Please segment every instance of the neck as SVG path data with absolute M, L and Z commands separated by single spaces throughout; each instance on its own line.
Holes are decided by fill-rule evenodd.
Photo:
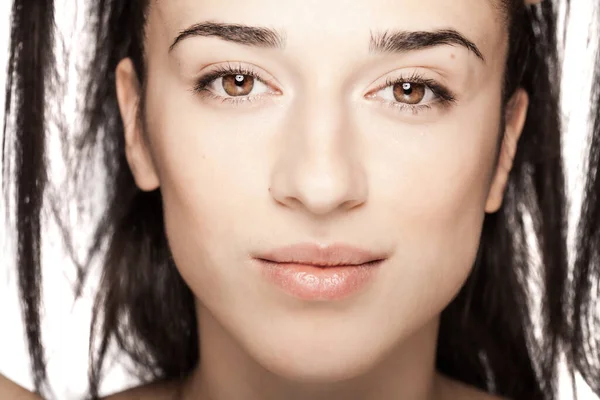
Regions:
M 213 316 L 204 307 L 198 306 L 198 313 L 200 345 L 200 363 L 186 384 L 183 399 L 224 400 L 236 399 L 255 400 L 278 400 L 283 398 L 291 400 L 334 400 L 338 399 L 367 400 L 394 400 L 407 398 L 413 400 L 435 400 L 440 398 L 442 378 L 435 373 L 435 355 L 439 322 L 439 317 L 427 323 L 409 337 L 400 343 L 383 359 L 370 366 L 363 373 L 341 381 L 329 382 L 310 382 L 279 376 L 267 370 L 254 360 Z

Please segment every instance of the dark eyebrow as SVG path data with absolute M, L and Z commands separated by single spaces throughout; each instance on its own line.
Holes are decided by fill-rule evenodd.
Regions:
M 373 53 L 405 52 L 417 50 L 443 45 L 460 45 L 471 51 L 485 63 L 485 57 L 474 43 L 455 30 L 447 29 L 446 30 L 428 31 L 385 31 L 377 34 L 371 33 L 369 51 Z M 180 42 L 186 38 L 195 36 L 216 37 L 228 41 L 248 46 L 268 48 L 282 48 L 286 45 L 284 36 L 274 29 L 269 28 L 214 22 L 203 22 L 194 25 L 180 32 L 170 47 L 169 52 Z
M 426 31 L 387 31 L 375 34 L 371 32 L 371 38 L 369 51 L 373 53 L 382 53 L 405 52 L 424 49 L 442 45 L 459 45 L 464 47 L 471 51 L 480 59 L 485 62 L 484 56 L 475 44 L 464 36 L 455 30 L 447 29 L 448 30 Z
M 236 24 L 232 24 L 213 22 L 202 22 L 194 25 L 180 32 L 169 49 L 170 52 L 178 43 L 187 38 L 195 36 L 214 37 L 244 45 L 256 47 L 273 48 L 283 48 L 285 40 L 283 36 L 274 29 L 259 27 L 254 27 Z

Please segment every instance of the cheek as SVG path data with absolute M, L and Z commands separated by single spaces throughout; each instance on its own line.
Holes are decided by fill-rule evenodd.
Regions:
M 386 236 L 393 237 L 397 244 L 394 262 L 396 267 L 389 270 L 390 275 L 380 293 L 378 300 L 388 319 L 394 315 L 410 315 L 419 320 L 430 317 L 441 311 L 457 293 L 470 272 L 478 250 L 482 225 L 485 214 L 484 209 L 494 172 L 500 123 L 500 103 L 492 98 L 479 98 L 477 103 L 472 103 L 425 127 L 404 128 L 400 139 L 385 147 L 380 147 L 379 161 L 373 174 L 380 182 L 373 188 L 379 191 L 372 196 L 379 204 L 375 209 L 386 221 Z M 396 318 L 398 329 L 406 322 Z
M 250 284 L 235 269 L 245 261 L 249 248 L 249 232 L 257 231 L 264 222 L 263 216 L 249 210 L 258 210 L 268 202 L 268 175 L 259 162 L 264 159 L 258 151 L 262 146 L 256 144 L 256 132 L 250 132 L 242 126 L 230 124 L 222 115 L 202 108 L 192 94 L 182 88 L 178 90 L 176 82 L 163 82 L 147 91 L 150 95 L 147 101 L 147 125 L 161 184 L 166 232 L 173 257 L 181 275 L 199 299 L 207 305 L 230 302 L 235 299 L 227 291 L 227 287 L 234 287 L 241 291 Z
M 410 124 L 383 116 L 372 109 L 365 108 L 353 114 L 352 131 L 361 164 L 365 170 L 369 194 L 361 215 L 339 220 L 352 230 L 353 238 L 369 238 L 394 247 L 395 251 L 388 268 L 370 298 L 368 310 L 357 311 L 354 317 L 373 324 L 389 321 L 394 332 L 408 332 L 441 311 L 458 291 L 469 273 L 476 255 L 484 213 L 484 207 L 494 167 L 498 136 L 500 102 L 482 96 L 427 124 Z M 298 236 L 290 226 L 283 226 L 281 209 L 274 207 L 269 192 L 272 162 L 282 150 L 275 145 L 271 137 L 295 122 L 284 116 L 271 123 L 258 113 L 241 118 L 200 106 L 191 93 L 183 89 L 176 89 L 177 83 L 164 82 L 161 86 L 148 92 L 148 125 L 161 183 L 167 234 L 175 261 L 184 279 L 207 308 L 229 316 L 241 314 L 248 296 L 258 300 L 262 307 L 281 311 L 282 321 L 286 314 L 256 289 L 256 283 L 240 272 L 240 266 L 247 261 L 248 251 L 257 249 L 260 240 L 270 244 L 297 240 Z M 381 331 L 381 341 L 389 344 L 393 335 L 384 337 L 389 330 Z M 287 210 L 288 221 L 294 223 L 294 210 Z M 356 341 L 362 340 L 358 331 Z

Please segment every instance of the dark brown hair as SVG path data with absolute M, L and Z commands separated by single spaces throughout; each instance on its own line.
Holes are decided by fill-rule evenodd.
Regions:
M 16 212 L 15 226 L 20 292 L 36 389 L 47 392 L 44 353 L 40 338 L 40 264 L 41 218 L 43 207 L 50 209 L 60 225 L 68 247 L 76 233 L 64 217 L 69 197 L 88 210 L 91 200 L 89 181 L 94 157 L 103 159 L 105 175 L 95 179 L 105 202 L 86 258 L 80 261 L 73 250 L 72 257 L 79 269 L 78 295 L 93 262 L 101 260 L 102 278 L 94 309 L 92 332 L 98 332 L 99 342 L 90 344 L 90 398 L 97 398 L 108 347 L 113 342 L 134 361 L 141 378 L 148 381 L 181 379 L 189 375 L 199 359 L 194 297 L 174 266 L 165 235 L 160 191 L 143 192 L 136 187 L 125 158 L 123 126 L 118 109 L 115 88 L 115 67 L 122 58 L 131 57 L 143 86 L 145 81 L 144 37 L 148 0 L 94 0 L 87 11 L 93 47 L 84 72 L 85 85 L 80 104 L 80 126 L 76 132 L 64 132 L 63 142 L 74 143 L 65 153 L 70 178 L 58 197 L 48 195 L 45 141 L 50 119 L 60 128 L 61 115 L 48 115 L 47 102 L 53 95 L 50 84 L 57 85 L 53 52 L 53 1 L 16 0 L 13 6 L 3 156 L 5 182 L 14 182 L 14 193 L 5 185 L 5 194 Z M 520 400 L 557 399 L 558 363 L 561 350 L 566 350 L 569 370 L 580 369 L 598 393 L 598 368 L 586 362 L 587 345 L 592 339 L 586 329 L 588 312 L 592 302 L 588 280 L 600 276 L 596 255 L 599 223 L 595 201 L 600 179 L 594 174 L 588 187 L 588 204 L 581 228 L 582 236 L 575 278 L 572 286 L 567 262 L 565 181 L 561 153 L 561 124 L 559 102 L 560 62 L 556 37 L 559 1 L 545 0 L 541 5 L 525 6 L 522 0 L 502 0 L 510 46 L 507 56 L 503 95 L 504 105 L 519 86 L 525 88 L 530 97 L 529 111 L 501 210 L 485 218 L 477 262 L 459 294 L 442 313 L 436 364 L 442 373 L 492 393 Z M 526 281 L 538 277 L 541 294 L 541 327 L 543 342 L 535 340 L 530 301 L 534 298 Z M 527 221 L 531 222 L 542 263 L 539 269 L 535 266 L 527 236 Z M 595 123 L 595 150 L 600 146 L 600 125 Z M 592 169 L 596 172 L 599 162 L 593 156 Z M 569 296 L 574 288 L 582 295 Z

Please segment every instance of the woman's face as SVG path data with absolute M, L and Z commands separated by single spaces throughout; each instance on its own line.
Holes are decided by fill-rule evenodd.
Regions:
M 161 187 L 167 235 L 177 268 L 197 298 L 202 339 L 233 343 L 272 372 L 295 378 L 335 380 L 355 375 L 381 360 L 401 344 L 432 326 L 466 280 L 476 256 L 484 214 L 498 209 L 526 106 L 522 95 L 505 129 L 509 139 L 498 148 L 501 122 L 501 96 L 507 40 L 504 16 L 496 0 L 250 0 L 182 0 L 152 2 L 147 25 L 147 73 L 144 124 L 134 120 L 138 92 L 127 60 L 118 69 L 119 101 L 126 124 L 127 155 L 137 183 L 144 191 Z M 272 249 L 299 243 L 326 245 L 344 243 L 374 252 L 384 258 L 364 286 L 339 297 L 299 296 L 265 278 L 263 265 L 254 258 Z M 322 279 L 308 271 L 305 279 Z

